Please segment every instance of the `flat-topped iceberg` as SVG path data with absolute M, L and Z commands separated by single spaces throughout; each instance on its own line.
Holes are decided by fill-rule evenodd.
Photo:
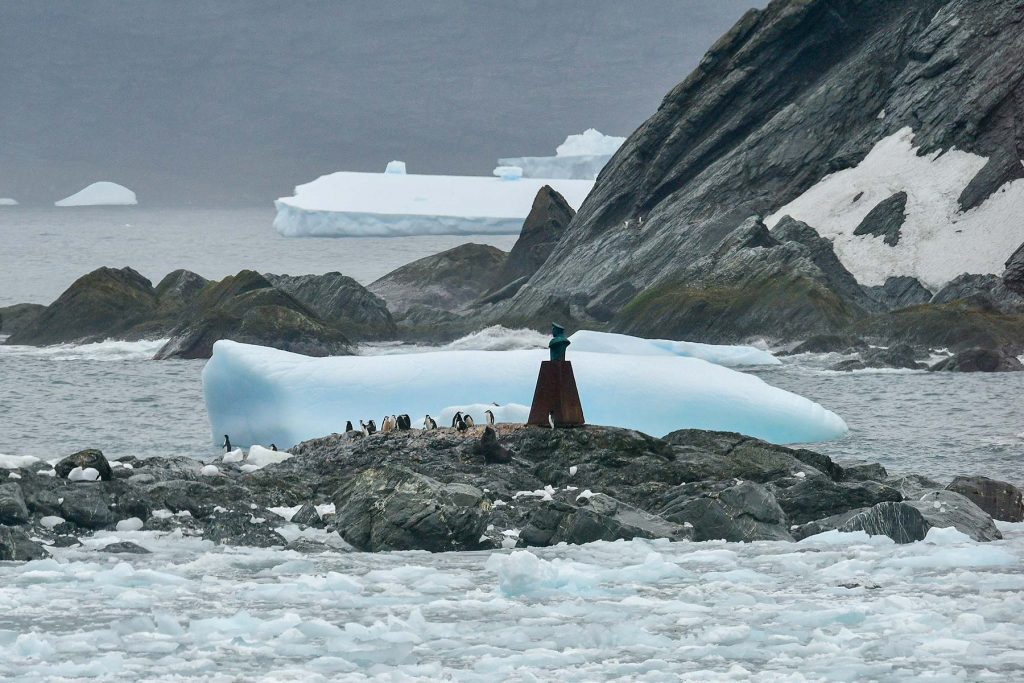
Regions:
M 12 198 L 0 198 L 0 206 L 17 206 L 18 202 Z
M 55 202 L 55 206 L 62 207 L 93 206 L 118 206 L 137 205 L 136 194 L 128 188 L 112 182 L 101 181 L 93 183 L 76 193 L 59 201 Z
M 499 159 L 499 164 L 521 168 L 523 177 L 595 179 L 611 157 L 625 141 L 624 137 L 604 135 L 595 129 L 591 128 L 580 134 L 567 136 L 566 141 L 557 147 L 555 156 L 533 157 L 515 157 Z
M 540 188 L 548 184 L 561 194 L 572 207 L 578 208 L 593 187 L 591 180 L 561 180 L 516 178 L 513 173 L 504 173 L 502 177 L 427 175 L 407 174 L 403 162 L 391 161 L 385 173 L 338 172 L 323 176 L 309 183 L 296 187 L 295 196 L 277 199 L 274 227 L 282 236 L 391 236 L 465 234 L 518 234 Z
M 714 345 L 693 342 L 640 338 L 622 334 L 581 330 L 568 337 L 572 343 L 572 352 L 582 351 L 636 355 L 675 356 L 696 358 L 727 367 L 778 365 L 782 362 L 768 351 L 749 346 Z
M 540 362 L 547 358 L 547 350 L 501 351 L 446 351 L 401 355 L 312 358 L 268 348 L 218 340 L 203 373 L 204 394 L 214 442 L 219 445 L 226 433 L 236 445 L 275 443 L 286 448 L 300 441 L 344 430 L 346 420 L 374 419 L 379 423 L 383 415 L 407 413 L 418 421 L 426 413 L 439 417 L 446 407 L 479 404 L 531 404 Z M 573 350 L 571 357 L 587 423 L 627 427 L 657 436 L 685 427 L 738 432 L 776 443 L 801 443 L 837 439 L 848 431 L 841 417 L 804 397 L 770 386 L 759 378 L 690 357 L 583 352 Z

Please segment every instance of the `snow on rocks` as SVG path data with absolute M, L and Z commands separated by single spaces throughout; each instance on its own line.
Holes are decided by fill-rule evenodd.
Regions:
M 281 198 L 274 202 L 277 210 L 274 226 L 282 236 L 390 236 L 468 234 L 518 234 L 538 192 L 545 185 L 550 185 L 575 208 L 579 207 L 594 185 L 592 180 L 514 178 L 507 173 L 502 177 L 423 175 L 407 174 L 392 162 L 385 173 L 336 172 L 296 187 L 294 196 Z
M 56 202 L 55 206 L 59 207 L 133 205 L 138 203 L 135 193 L 130 189 L 115 183 L 104 181 L 99 181 L 91 184 L 74 194 Z
M 787 214 L 812 226 L 822 236 L 832 240 L 836 254 L 862 285 L 882 285 L 889 276 L 913 276 L 934 291 L 962 273 L 1000 274 L 1009 255 L 1020 245 L 1019 215 L 1024 214 L 1024 178 L 1007 183 L 978 206 L 963 212 L 958 204 L 962 192 L 987 162 L 987 158 L 956 149 L 938 150 L 922 156 L 914 145 L 914 131 L 909 127 L 879 141 L 860 165 L 828 175 L 819 183 L 766 219 L 767 226 L 772 227 Z M 853 234 L 873 208 L 901 191 L 907 194 L 905 213 L 898 242 L 893 247 L 872 234 Z
M 288 445 L 341 430 L 346 419 L 403 412 L 411 415 L 438 414 L 445 406 L 490 403 L 528 405 L 532 399 L 539 363 L 548 356 L 544 350 L 496 352 L 460 351 L 397 355 L 315 358 L 223 340 L 215 343 L 213 355 L 203 371 L 204 396 L 216 443 L 227 433 L 238 444 L 273 442 Z M 571 358 L 588 423 L 621 426 L 660 436 L 683 427 L 737 432 L 778 443 L 803 443 L 840 438 L 848 429 L 840 417 L 810 400 L 766 384 L 763 380 L 694 358 L 671 356 L 629 356 L 620 354 L 577 352 Z M 394 404 L 397 389 L 402 405 Z

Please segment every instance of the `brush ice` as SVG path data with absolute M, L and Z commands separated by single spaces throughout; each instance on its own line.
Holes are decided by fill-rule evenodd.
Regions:
M 1024 178 L 1006 184 L 979 206 L 963 213 L 958 206 L 959 195 L 987 162 L 987 158 L 953 148 L 919 156 L 912 129 L 906 128 L 880 141 L 857 167 L 829 174 L 816 185 L 765 220 L 770 229 L 786 214 L 805 222 L 834 243 L 836 254 L 862 285 L 881 285 L 889 276 L 910 275 L 935 291 L 961 273 L 1001 274 L 1006 260 L 1022 242 L 1021 217 L 1024 213 Z M 894 246 L 886 245 L 881 237 L 852 234 L 868 213 L 882 201 L 901 191 L 907 193 L 906 213 L 899 242 Z
M 273 225 L 283 236 L 395 236 L 463 234 L 518 234 L 540 188 L 549 184 L 577 209 L 593 187 L 593 181 L 405 174 L 391 170 L 384 173 L 339 172 L 326 175 L 296 188 L 294 196 L 279 199 L 274 203 L 278 212 Z
M 555 156 L 537 157 L 516 157 L 499 159 L 499 164 L 521 167 L 524 177 L 545 178 L 566 178 L 595 179 L 611 157 L 624 142 L 626 138 L 604 135 L 595 129 L 591 128 L 581 134 L 569 135 L 563 143 L 557 147 Z
M 549 356 L 546 350 L 492 352 L 480 351 L 446 351 L 400 355 L 315 358 L 225 340 L 215 343 L 213 355 L 203 370 L 203 389 L 215 444 L 226 434 L 237 444 L 270 443 L 289 446 L 301 441 L 343 430 L 346 421 L 406 413 L 417 418 L 425 414 L 440 415 L 446 406 L 497 404 L 531 404 L 540 362 Z M 843 419 L 810 400 L 766 384 L 763 380 L 694 358 L 576 352 L 571 357 L 587 423 L 632 428 L 656 436 L 687 427 L 738 432 L 776 443 L 812 442 L 839 438 L 848 431 Z
M 727 367 L 773 365 L 778 365 L 782 362 L 769 352 L 750 346 L 715 345 L 692 342 L 640 338 L 622 334 L 580 330 L 569 337 L 571 343 L 570 350 L 631 355 L 674 356 L 696 358 Z
M 55 206 L 61 207 L 92 206 L 137 205 L 136 194 L 131 190 L 116 183 L 101 181 L 92 184 L 72 195 L 56 202 Z

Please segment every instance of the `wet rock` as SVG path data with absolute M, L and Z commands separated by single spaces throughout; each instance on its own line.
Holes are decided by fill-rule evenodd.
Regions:
M 63 500 L 60 504 L 60 515 L 73 524 L 88 529 L 101 529 L 112 528 L 118 521 L 126 516 L 111 507 L 115 501 L 108 495 L 101 484 L 92 483 L 79 485 L 70 487 L 62 493 Z
M 307 275 L 299 276 L 264 274 L 265 278 L 275 287 L 287 293 L 316 313 L 321 319 L 332 324 L 344 332 L 347 337 L 356 341 L 366 340 L 393 339 L 397 330 L 395 322 L 383 299 L 369 291 L 355 280 L 338 272 L 330 272 L 322 275 Z
M 210 540 L 222 545 L 230 545 L 254 547 L 286 546 L 288 542 L 266 521 L 271 514 L 264 511 L 263 516 L 257 516 L 253 510 L 228 510 L 214 512 L 205 521 L 202 532 L 203 538 Z
M 951 357 L 941 361 L 930 367 L 930 371 L 961 372 L 1014 372 L 1024 370 L 1024 366 L 1014 354 L 1002 350 L 981 348 L 975 348 L 958 353 Z
M 66 457 L 53 466 L 59 478 L 67 479 L 70 472 L 77 467 L 84 469 L 91 468 L 98 471 L 101 480 L 108 481 L 113 478 L 111 466 L 101 451 L 97 449 L 87 449 Z
M 924 494 L 919 500 L 907 501 L 906 504 L 916 508 L 931 526 L 940 528 L 953 527 L 977 541 L 989 541 L 1001 539 L 1002 535 L 989 515 L 965 496 L 952 491 L 940 490 Z
M 908 474 L 910 475 L 900 475 L 888 477 L 881 482 L 899 491 L 904 497 L 904 499 L 915 499 L 919 498 L 926 492 L 943 488 L 943 484 L 922 475 Z
M 496 430 L 489 425 L 486 426 L 479 442 L 474 449 L 476 453 L 483 456 L 486 462 L 491 463 L 507 463 L 512 461 L 512 453 L 498 442 Z
M 871 349 L 861 352 L 861 358 L 843 361 L 833 366 L 832 369 L 838 371 L 846 371 L 861 370 L 871 368 L 887 368 L 923 370 L 928 368 L 927 364 L 920 363 L 916 360 L 919 354 L 915 349 L 906 344 L 896 344 L 888 348 L 880 349 Z
M 676 524 L 600 493 L 580 500 L 577 507 L 562 517 L 556 529 L 548 540 L 551 545 L 559 543 L 579 544 L 602 540 L 609 541 L 638 538 L 665 538 L 677 541 L 694 539 L 692 530 L 681 524 Z
M 30 516 L 21 488 L 18 483 L 12 482 L 0 484 L 0 524 L 9 525 L 18 525 L 27 522 Z
M 770 483 L 769 488 L 792 524 L 802 524 L 858 508 L 871 507 L 882 502 L 900 502 L 904 498 L 897 490 L 877 482 L 834 482 L 824 477 L 815 478 L 807 477 L 791 482 Z
M 108 544 L 99 549 L 102 552 L 121 554 L 151 554 L 151 551 L 131 541 L 122 541 Z
M 478 548 L 487 520 L 483 507 L 475 495 L 467 495 L 465 490 L 451 490 L 443 483 L 403 467 L 386 466 L 365 470 L 342 485 L 334 494 L 336 513 L 333 525 L 346 541 L 358 549 L 366 551 L 417 549 L 432 551 L 467 550 Z
M 47 558 L 49 555 L 42 545 L 34 541 L 22 530 L 6 526 L 0 526 L 0 561 L 26 561 Z
M 860 349 L 867 348 L 867 343 L 857 337 L 841 334 L 818 334 L 810 337 L 793 348 L 788 354 L 845 352 L 851 349 Z
M 17 332 L 31 323 L 46 307 L 39 304 L 25 303 L 10 306 L 0 307 L 0 334 L 5 335 L 13 335 Z
M 1009 483 L 980 476 L 974 476 L 968 477 L 958 476 L 945 488 L 966 497 L 985 512 L 995 519 L 1011 522 L 1024 522 L 1024 496 L 1019 488 Z
M 910 543 L 924 539 L 931 526 L 918 509 L 906 503 L 894 502 L 882 502 L 867 510 L 854 514 L 838 528 L 842 531 L 864 531 L 870 535 L 884 535 L 901 544 Z
M 663 497 L 659 515 L 669 521 L 692 526 L 694 541 L 719 540 L 746 542 L 761 540 L 793 540 L 786 526 L 786 517 L 775 498 L 765 487 L 750 481 L 741 481 L 686 483 L 675 488 Z
M 870 509 L 871 508 L 856 508 L 851 510 L 827 517 L 802 524 L 794 525 L 790 528 L 790 532 L 795 540 L 799 541 L 805 538 L 825 532 L 840 529 L 848 521 L 855 516 Z
M 843 474 L 842 481 L 868 481 L 885 482 L 888 477 L 888 473 L 884 467 L 879 463 L 855 462 L 855 463 L 842 463 Z

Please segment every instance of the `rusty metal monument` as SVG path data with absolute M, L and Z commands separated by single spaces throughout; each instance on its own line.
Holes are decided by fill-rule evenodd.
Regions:
M 565 336 L 563 326 L 552 323 L 552 338 L 549 342 L 550 360 L 542 362 L 527 424 L 538 426 L 571 427 L 585 424 L 583 412 L 570 360 L 565 360 L 566 347 L 571 343 Z

